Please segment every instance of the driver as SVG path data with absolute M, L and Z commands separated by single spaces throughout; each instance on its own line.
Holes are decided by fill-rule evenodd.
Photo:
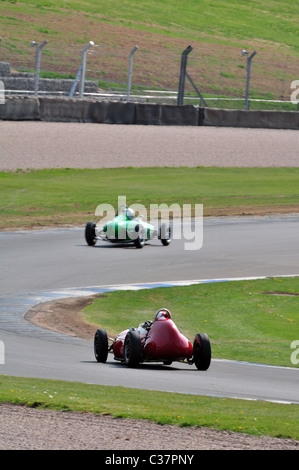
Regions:
M 153 322 L 148 320 L 143 323 L 142 323 L 135 329 L 141 334 L 147 334 L 150 330 L 154 322 L 159 319 L 165 317 L 163 318 L 167 318 L 171 319 L 171 313 L 168 309 L 164 308 L 162 308 L 157 311 L 154 317 L 154 318 Z
M 150 330 L 153 323 L 153 322 L 148 320 L 143 323 L 142 323 L 137 327 L 136 331 L 140 333 L 141 334 L 147 334 Z
M 157 311 L 155 315 L 154 320 L 155 321 L 160 318 L 162 318 L 162 317 L 171 319 L 171 313 L 168 309 L 164 308 L 162 308 Z
M 135 217 L 135 213 L 133 209 L 129 208 L 127 208 L 126 211 L 126 216 L 129 220 L 133 220 Z

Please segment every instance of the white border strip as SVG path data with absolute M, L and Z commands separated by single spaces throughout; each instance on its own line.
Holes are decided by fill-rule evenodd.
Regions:
M 122 284 L 94 286 L 67 288 L 62 290 L 52 291 L 48 294 L 67 296 L 85 296 L 92 295 L 106 291 L 117 291 L 149 289 L 163 287 L 176 287 L 193 285 L 207 283 L 229 282 L 251 280 L 279 278 L 286 278 L 299 277 L 299 274 L 292 274 L 290 275 L 280 275 L 258 276 L 245 277 L 227 278 L 210 279 L 188 280 L 174 281 L 154 282 L 138 283 Z

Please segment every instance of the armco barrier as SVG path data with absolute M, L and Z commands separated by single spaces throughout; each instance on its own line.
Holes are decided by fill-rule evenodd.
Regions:
M 230 110 L 206 108 L 204 110 L 204 126 L 233 127 L 260 128 L 285 129 L 299 129 L 299 112 L 275 111 L 256 111 L 234 110 Z
M 284 129 L 299 129 L 299 112 L 275 111 L 259 111 L 229 110 L 206 108 L 201 108 L 191 105 L 182 106 L 138 103 L 98 101 L 51 97 L 12 97 L 8 96 L 0 106 L 0 120 L 37 120 L 61 122 L 88 122 L 112 124 L 163 125 L 190 126 L 201 126 L 238 127 Z

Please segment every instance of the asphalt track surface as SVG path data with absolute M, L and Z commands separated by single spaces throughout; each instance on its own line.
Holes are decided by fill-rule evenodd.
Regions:
M 0 234 L 1 254 L 0 288 L 1 292 L 0 325 L 0 339 L 4 348 L 4 364 L 0 364 L 0 374 L 59 379 L 107 385 L 122 385 L 128 387 L 205 395 L 267 400 L 298 404 L 299 369 L 277 367 L 218 360 L 214 358 L 208 372 L 198 372 L 195 367 L 175 363 L 168 367 L 156 365 L 143 365 L 137 370 L 128 369 L 110 358 L 106 364 L 96 364 L 93 354 L 93 346 L 91 342 L 41 329 L 24 320 L 23 315 L 30 307 L 40 302 L 70 296 L 81 296 L 118 288 L 153 288 L 159 285 L 171 285 L 179 281 L 198 281 L 203 282 L 235 278 L 286 275 L 297 275 L 299 268 L 299 251 L 298 247 L 299 215 L 280 217 L 218 218 L 205 220 L 202 249 L 194 251 L 184 251 L 184 240 L 174 240 L 169 247 L 164 247 L 157 241 L 153 241 L 140 250 L 127 246 L 116 246 L 100 243 L 94 247 L 87 247 L 82 228 L 37 231 L 33 232 L 4 232 Z M 28 123 L 20 123 L 19 129 L 25 143 L 22 150 L 14 151 L 16 142 L 8 139 L 4 148 L 13 152 L 15 165 L 19 168 L 37 167 L 33 160 L 27 160 L 30 144 L 27 138 Z M 57 166 L 51 157 L 53 148 L 49 147 L 49 161 L 41 139 L 40 144 L 43 148 L 43 163 L 46 167 Z M 69 158 L 76 153 L 76 148 L 68 141 Z M 32 156 L 37 154 L 36 141 L 31 139 Z M 129 135 L 127 154 L 135 147 Z M 124 161 L 116 150 L 114 160 Z M 283 155 L 287 157 L 289 147 L 285 147 Z M 67 166 L 79 167 L 70 160 Z M 235 142 L 234 138 L 230 145 L 233 153 Z M 98 126 L 98 132 L 105 128 L 110 126 Z M 239 130 L 235 134 L 231 128 L 228 133 L 235 136 Z M 47 132 L 48 126 L 43 126 L 43 132 Z M 91 167 L 87 158 L 85 167 Z M 61 125 L 61 131 L 69 126 Z M 188 136 L 190 128 L 184 128 Z M 177 129 L 178 133 L 184 133 L 182 129 Z M 78 144 L 75 137 L 73 145 Z
M 5 346 L 5 364 L 0 365 L 0 372 L 8 375 L 51 378 L 91 383 L 216 396 L 224 396 L 298 403 L 299 369 L 273 367 L 251 364 L 213 360 L 208 372 L 198 372 L 195 367 L 176 363 L 169 367 L 154 365 L 144 365 L 136 370 L 128 369 L 115 361 L 110 356 L 107 364 L 96 364 L 91 342 L 41 329 L 24 320 L 23 315 L 31 306 L 41 302 L 63 297 L 88 295 L 113 289 L 138 288 L 151 288 L 162 285 L 176 285 L 178 280 L 210 280 L 251 277 L 254 267 L 256 276 L 274 276 L 278 274 L 297 274 L 299 263 L 298 238 L 299 216 L 281 218 L 210 220 L 204 227 L 204 246 L 198 251 L 184 251 L 184 240 L 174 240 L 169 247 L 164 247 L 157 241 L 150 242 L 141 250 L 127 246 L 116 246 L 100 243 L 94 247 L 88 247 L 85 243 L 82 229 L 67 229 L 32 232 L 0 233 L 2 257 L 1 284 L 0 336 Z

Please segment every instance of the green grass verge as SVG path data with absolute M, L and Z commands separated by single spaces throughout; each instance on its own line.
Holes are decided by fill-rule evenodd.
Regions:
M 145 391 L 120 387 L 113 387 L 49 380 L 21 378 L 0 376 L 0 401 L 35 407 L 50 408 L 55 410 L 89 412 L 97 414 L 108 414 L 116 418 L 133 418 L 146 419 L 161 424 L 173 424 L 181 426 L 203 426 L 221 430 L 227 430 L 260 436 L 267 435 L 274 437 L 299 439 L 299 430 L 298 426 L 299 414 L 299 407 L 295 405 L 286 405 L 264 402 L 257 402 L 234 399 L 225 399 L 165 392 Z
M 189 40 L 200 39 L 234 44 L 238 41 L 244 41 L 248 42 L 260 40 L 268 42 L 274 42 L 278 45 L 285 45 L 294 50 L 298 50 L 296 15 L 299 6 L 292 5 L 292 7 L 282 1 L 269 0 L 265 3 L 261 0 L 249 3 L 236 0 L 217 0 L 212 3 L 207 0 L 201 0 L 200 6 L 196 0 L 189 0 L 183 3 L 170 0 L 149 0 L 141 3 L 134 0 L 120 2 L 116 0 L 112 0 L 108 3 L 102 0 L 96 2 L 89 0 L 63 1 L 63 8 L 59 0 L 50 1 L 24 0 L 10 7 L 11 12 L 17 11 L 26 13 L 37 9 L 41 14 L 45 15 L 47 11 L 63 15 L 75 11 L 91 15 L 99 21 L 107 21 L 144 31 L 157 32 L 165 36 L 182 37 Z M 42 32 L 48 33 L 48 29 Z
M 22 170 L 15 172 L 0 172 L 0 227 L 14 227 L 34 224 L 47 225 L 51 223 L 84 223 L 90 218 L 94 219 L 94 212 L 98 204 L 108 203 L 117 208 L 117 196 L 125 195 L 128 204 L 140 203 L 148 208 L 152 204 L 185 204 L 203 204 L 205 216 L 278 212 L 299 208 L 299 168 L 208 168 L 204 167 L 186 168 L 136 168 L 130 168 L 83 170 L 76 169 Z
M 206 332 L 211 340 L 213 357 L 291 367 L 296 367 L 291 360 L 291 356 L 294 351 L 291 347 L 292 342 L 299 339 L 299 298 L 298 277 L 290 278 L 275 278 L 256 280 L 207 283 L 182 287 L 167 287 L 134 291 L 109 292 L 102 295 L 82 311 L 86 322 L 105 328 L 112 337 L 122 330 L 148 320 L 152 320 L 156 311 L 163 306 L 169 308 L 178 327 L 191 341 L 198 332 Z

